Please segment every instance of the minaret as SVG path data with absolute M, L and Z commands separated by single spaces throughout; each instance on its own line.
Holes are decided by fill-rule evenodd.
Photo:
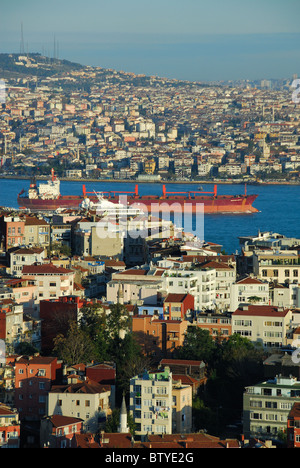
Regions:
M 123 394 L 123 399 L 120 412 L 120 423 L 118 428 L 118 432 L 121 433 L 128 433 L 129 431 L 127 424 L 127 412 L 125 400 L 125 396 Z

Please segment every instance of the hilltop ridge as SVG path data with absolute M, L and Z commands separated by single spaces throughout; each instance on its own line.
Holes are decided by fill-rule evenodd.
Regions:
M 46 76 L 52 76 L 56 74 L 70 72 L 74 70 L 79 70 L 84 68 L 84 66 L 80 64 L 63 59 L 53 58 L 44 56 L 39 53 L 0 53 L 0 74 L 4 77 L 5 74 L 21 75 Z

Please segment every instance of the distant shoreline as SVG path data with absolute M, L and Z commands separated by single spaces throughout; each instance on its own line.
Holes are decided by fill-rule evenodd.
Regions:
M 140 180 L 118 179 L 105 179 L 83 178 L 74 178 L 60 177 L 59 180 L 61 181 L 74 182 L 81 182 L 85 183 L 90 182 L 126 183 L 143 184 L 197 184 L 202 185 L 206 184 L 211 185 L 211 184 L 224 185 L 247 185 L 251 186 L 278 185 L 282 185 L 299 186 L 300 182 L 286 182 L 282 181 L 278 182 L 276 181 L 258 182 L 236 181 L 232 180 L 224 181 L 217 180 L 207 181 L 197 181 L 193 180 L 185 181 L 177 180 L 179 181 L 154 181 Z M 17 180 L 31 180 L 31 177 L 25 176 L 6 176 L 0 175 L 0 179 Z M 44 181 L 48 180 L 52 176 L 41 176 L 35 178 L 39 181 Z

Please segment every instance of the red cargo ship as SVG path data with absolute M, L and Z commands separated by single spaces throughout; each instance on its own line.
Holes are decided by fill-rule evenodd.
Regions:
M 125 199 L 129 205 L 135 204 L 141 208 L 145 208 L 149 213 L 169 211 L 178 212 L 193 212 L 202 211 L 206 214 L 243 213 L 253 213 L 258 211 L 252 205 L 258 195 L 247 195 L 245 186 L 245 193 L 241 195 L 217 195 L 217 185 L 214 185 L 214 192 L 195 191 L 195 190 L 184 192 L 167 192 L 165 184 L 163 186 L 162 195 L 138 195 L 138 185 L 136 185 L 134 192 L 119 191 L 101 192 L 105 198 L 115 203 L 124 203 Z M 79 209 L 83 201 L 88 199 L 97 204 L 97 192 L 87 192 L 84 184 L 82 194 L 77 196 L 60 195 L 60 182 L 52 170 L 52 179 L 45 184 L 40 184 L 38 188 L 35 183 L 31 183 L 27 194 L 24 189 L 18 194 L 18 203 L 20 208 L 26 208 L 32 211 L 54 211 L 58 209 Z

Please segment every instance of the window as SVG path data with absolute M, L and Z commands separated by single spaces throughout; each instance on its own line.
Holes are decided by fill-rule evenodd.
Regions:
M 162 394 L 160 395 L 167 394 L 167 387 L 157 387 L 157 394 Z
M 277 402 L 270 401 L 266 401 L 265 403 L 265 407 L 267 408 L 271 408 L 276 409 L 277 407 Z
M 89 400 L 85 400 L 85 407 L 89 407 L 90 405 L 90 401 Z
M 143 431 L 146 432 L 152 432 L 152 425 L 144 425 L 143 427 Z

